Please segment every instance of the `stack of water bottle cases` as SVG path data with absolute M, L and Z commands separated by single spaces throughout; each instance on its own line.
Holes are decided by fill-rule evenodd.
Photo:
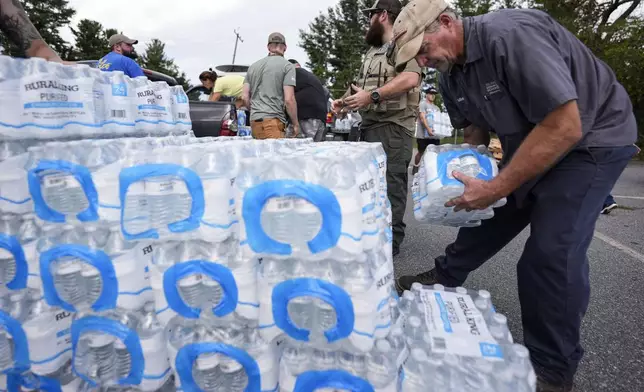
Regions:
M 494 313 L 489 293 L 416 285 L 399 300 L 394 288 L 389 205 L 386 196 L 386 157 L 380 144 L 352 143 L 313 143 L 307 139 L 260 141 L 244 138 L 196 138 L 191 134 L 187 98 L 183 89 L 82 67 L 0 57 L 0 352 L 0 389 L 12 391 L 221 391 L 232 392 L 353 391 L 534 391 L 534 376 L 525 347 L 513 344 L 504 316 Z

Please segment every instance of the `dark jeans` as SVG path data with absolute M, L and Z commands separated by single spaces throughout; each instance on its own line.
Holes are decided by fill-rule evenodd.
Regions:
M 518 207 L 514 196 L 509 196 L 507 206 L 496 209 L 494 218 L 484 221 L 480 227 L 460 229 L 456 241 L 447 247 L 445 256 L 438 257 L 435 261 L 437 274 L 441 283 L 448 286 L 461 286 L 469 274 L 493 256 L 519 234 L 526 226 L 530 225 L 530 235 L 517 265 L 518 284 L 525 344 L 529 348 L 537 373 L 546 381 L 557 384 L 572 381 L 583 352 L 580 342 L 580 325 L 588 305 L 590 289 L 589 283 L 587 251 L 593 236 L 598 211 L 635 151 L 633 146 L 614 148 L 595 148 L 574 150 L 540 179 L 528 194 L 527 199 Z
M 409 135 L 404 127 L 390 123 L 373 128 L 365 128 L 361 129 L 362 135 L 362 140 L 368 142 L 377 142 L 381 143 L 387 156 L 387 192 L 389 200 L 391 204 L 392 214 L 393 247 L 400 247 L 405 237 L 405 227 L 404 218 L 406 207 L 408 188 L 408 168 L 411 160 L 413 148 L 412 137 Z

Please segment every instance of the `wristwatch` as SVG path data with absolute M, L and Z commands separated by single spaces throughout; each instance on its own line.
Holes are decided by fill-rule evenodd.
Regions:
M 377 104 L 380 102 L 381 96 L 378 90 L 373 90 L 371 93 L 371 98 L 372 102 Z

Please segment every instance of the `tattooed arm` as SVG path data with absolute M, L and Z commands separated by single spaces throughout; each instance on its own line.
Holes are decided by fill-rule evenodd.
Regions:
M 51 61 L 62 62 L 61 58 L 44 42 L 41 36 L 29 19 L 19 0 L 0 0 L 0 29 L 11 41 L 22 49 L 28 57 L 41 57 Z

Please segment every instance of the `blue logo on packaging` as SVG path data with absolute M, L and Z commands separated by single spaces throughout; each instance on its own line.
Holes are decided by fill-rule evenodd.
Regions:
M 118 96 L 127 97 L 127 85 L 124 83 L 120 83 L 116 84 L 112 84 L 112 95 L 114 96 Z
M 180 94 L 176 94 L 176 102 L 180 104 L 183 104 L 188 103 L 188 98 L 186 95 Z
M 503 354 L 501 348 L 498 344 L 495 344 L 482 342 L 478 345 L 480 346 L 481 356 L 486 357 L 503 358 Z

